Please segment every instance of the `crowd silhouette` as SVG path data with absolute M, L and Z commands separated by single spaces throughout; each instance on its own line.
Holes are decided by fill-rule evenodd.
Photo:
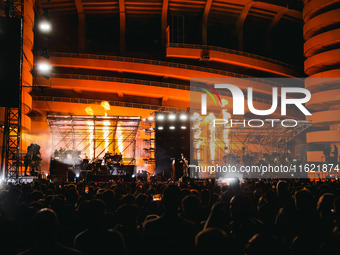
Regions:
M 121 180 L 110 183 L 75 183 L 63 184 L 41 181 L 29 184 L 3 184 L 0 193 L 0 244 L 1 254 L 68 254 L 72 255 L 81 254 L 88 255 L 97 254 L 218 254 L 331 254 L 339 253 L 338 245 L 340 240 L 340 185 L 338 181 L 281 180 L 246 180 L 241 182 L 237 179 L 232 180 L 229 185 L 220 186 L 213 180 L 189 180 L 185 182 L 162 181 L 155 179 L 150 181 L 129 182 Z

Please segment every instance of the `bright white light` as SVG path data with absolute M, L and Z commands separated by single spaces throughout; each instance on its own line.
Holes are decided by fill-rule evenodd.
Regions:
M 158 115 L 157 116 L 157 120 L 164 120 L 164 115 L 160 114 Z
M 142 121 L 146 121 L 146 118 L 143 118 Z
M 79 178 L 80 176 L 80 174 L 78 172 L 76 175 L 76 178 Z
M 175 120 L 176 119 L 176 115 L 175 114 L 171 114 L 168 116 L 169 120 Z
M 219 181 L 223 183 L 224 184 L 230 185 L 230 184 L 238 182 L 237 181 L 237 179 L 235 178 L 219 178 Z
M 50 64 L 43 62 L 41 63 L 39 63 L 38 66 L 38 70 L 43 73 L 45 73 L 49 72 L 52 68 Z
M 151 131 L 155 130 L 153 128 L 149 128 L 150 132 Z
M 186 126 L 181 126 L 181 129 L 186 129 Z
M 51 31 L 52 29 L 51 23 L 47 21 L 42 21 L 41 23 L 40 21 L 39 28 L 41 31 L 42 32 L 46 33 Z
M 181 114 L 180 116 L 180 120 L 187 120 L 187 115 L 185 114 Z
M 175 126 L 170 126 L 169 128 L 170 130 L 174 130 L 175 128 Z
M 158 126 L 158 130 L 163 130 L 163 127 L 161 125 L 159 128 Z
M 47 171 L 45 174 L 46 178 L 48 175 Z
M 135 178 L 135 175 L 133 173 L 132 178 Z
M 153 121 L 154 119 L 153 115 L 152 117 L 151 115 L 148 119 L 149 121 Z

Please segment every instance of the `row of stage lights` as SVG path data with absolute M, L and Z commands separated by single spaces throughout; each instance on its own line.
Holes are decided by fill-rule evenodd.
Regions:
M 169 126 L 169 130 L 175 130 L 175 126 Z M 162 126 L 160 126 L 156 129 L 160 130 L 164 130 L 164 127 Z M 183 130 L 187 129 L 186 126 L 182 126 L 179 128 Z
M 169 126 L 169 130 L 174 130 L 177 128 L 174 126 Z M 144 131 L 153 131 L 154 129 L 155 128 L 151 128 L 147 129 L 144 129 Z M 186 126 L 182 126 L 181 125 L 180 129 L 184 130 L 188 128 Z M 164 130 L 164 127 L 162 126 L 160 126 L 156 129 L 160 130 Z
M 189 119 L 188 114 L 183 113 L 181 114 L 177 114 L 171 113 L 167 114 L 157 113 L 155 117 L 153 116 L 148 117 L 147 119 L 145 118 L 144 117 L 143 121 L 152 122 L 156 121 L 158 124 L 157 130 L 176 130 L 176 126 L 172 124 L 169 125 L 168 127 L 160 126 L 162 122 L 170 121 L 170 123 L 173 123 L 174 121 L 179 120 L 181 124 L 179 128 L 179 129 L 183 130 L 187 130 L 186 121 Z M 152 128 L 146 129 L 143 131 L 154 131 L 154 128 L 150 127 Z
M 154 121 L 156 119 L 158 121 L 162 121 L 167 119 L 171 121 L 175 121 L 177 119 L 177 115 L 175 114 L 157 114 L 156 118 L 152 116 L 151 116 L 147 119 L 144 118 L 143 121 L 147 121 L 146 120 L 150 121 Z M 179 117 L 180 120 L 184 121 L 188 120 L 188 115 L 186 114 L 180 114 Z M 165 116 L 168 115 L 167 117 Z

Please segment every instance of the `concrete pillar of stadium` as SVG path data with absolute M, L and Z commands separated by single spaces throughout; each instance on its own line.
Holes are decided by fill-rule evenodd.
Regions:
M 307 79 L 305 85 L 312 93 L 312 98 L 306 106 L 313 111 L 312 116 L 309 118 L 312 122 L 315 128 L 307 134 L 307 142 L 308 146 L 307 159 L 310 162 L 317 162 L 324 161 L 323 154 L 323 147 L 327 145 L 340 145 L 340 85 L 339 81 L 340 75 L 340 71 L 339 67 L 340 61 L 340 29 L 339 25 L 340 19 L 340 0 L 305 0 L 304 3 L 303 15 L 304 23 L 303 33 L 305 41 L 304 48 L 304 54 L 306 58 L 304 67 L 305 71 L 309 78 L 316 78 L 314 79 Z

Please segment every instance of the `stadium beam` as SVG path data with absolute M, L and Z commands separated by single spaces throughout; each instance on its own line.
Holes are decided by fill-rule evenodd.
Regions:
M 78 48 L 79 52 L 84 52 L 85 50 L 85 15 L 82 0 L 75 0 L 75 3 L 78 15 Z
M 208 18 L 210 11 L 212 3 L 213 0 L 207 0 L 206 2 L 204 11 L 202 21 L 202 45 L 207 45 L 207 30 Z
M 236 28 L 238 39 L 238 48 L 239 50 L 243 50 L 243 42 L 244 26 L 245 20 L 250 10 L 254 3 L 253 1 L 250 1 L 246 4 L 245 4 L 237 20 L 236 24 Z
M 165 47 L 168 42 L 167 41 L 167 30 L 168 24 L 167 20 L 168 16 L 168 10 L 169 0 L 163 0 L 162 11 L 161 25 L 162 33 L 162 46 Z
M 119 8 L 120 26 L 120 55 L 124 55 L 125 53 L 125 41 L 126 25 L 126 21 L 125 4 L 125 0 L 119 0 Z

